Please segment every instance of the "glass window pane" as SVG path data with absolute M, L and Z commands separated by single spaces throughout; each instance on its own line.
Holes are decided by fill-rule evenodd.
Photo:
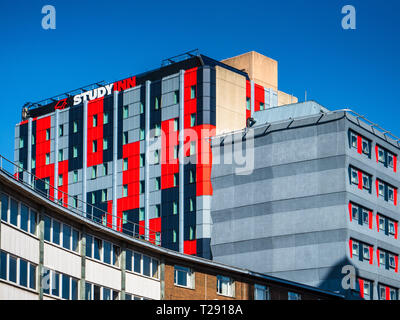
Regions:
M 59 296 L 60 294 L 59 286 L 60 284 L 60 274 L 56 272 L 53 271 L 52 274 L 52 295 Z
M 111 290 L 107 288 L 103 288 L 103 300 L 111 300 Z
M 76 279 L 72 279 L 71 284 L 71 299 L 74 300 L 78 300 L 78 281 Z
M 29 287 L 32 289 L 36 289 L 36 266 L 32 264 L 30 264 L 29 267 Z
M 50 292 L 50 286 L 51 278 L 50 280 L 51 273 L 50 275 L 50 270 L 44 267 L 42 270 L 42 275 L 43 281 L 42 279 L 43 292 L 47 294 L 51 293 Z
M 67 225 L 63 225 L 63 247 L 69 250 L 71 247 L 71 227 Z
M 49 241 L 51 241 L 51 236 L 50 238 L 51 232 L 51 221 L 50 217 L 46 216 L 44 216 L 44 240 Z
M 61 224 L 57 221 L 53 220 L 53 226 L 52 230 L 53 236 L 52 242 L 56 244 L 60 244 L 60 234 Z
M 92 257 L 92 247 L 93 237 L 89 235 L 86 235 L 86 256 L 88 257 Z
M 132 271 L 132 251 L 128 250 L 126 250 L 126 270 Z
M 118 267 L 119 266 L 119 262 L 120 248 L 117 246 L 113 245 L 113 265 Z
M 101 260 L 101 254 L 102 244 L 102 240 L 98 239 L 99 238 L 94 238 L 94 256 L 92 256 L 96 259 Z
M 73 230 L 72 235 L 72 250 L 76 252 L 79 252 L 79 231 L 75 230 Z
M 134 254 L 134 272 L 141 273 L 141 254 L 135 253 Z
M 29 212 L 29 208 L 25 205 L 21 203 L 20 216 L 21 214 L 20 221 L 20 225 L 21 229 L 27 232 L 28 232 L 28 226 Z
M 158 278 L 158 260 L 153 259 L 152 262 L 152 277 L 157 278 Z
M 7 218 L 8 212 L 8 207 L 9 197 L 4 194 L 2 194 L 1 199 L 1 219 L 4 221 L 8 221 L 8 216 Z
M 11 256 L 9 256 L 9 280 L 16 283 L 17 281 L 17 259 Z
M 145 255 L 143 255 L 143 274 L 147 276 L 150 276 L 150 264 L 151 260 L 150 257 L 149 257 Z
M 31 210 L 30 211 L 30 218 L 29 222 L 30 226 L 29 230 L 31 232 L 29 233 L 36 234 L 37 217 L 37 213 L 35 211 Z
M 62 274 L 62 298 L 65 299 L 70 299 L 70 277 L 64 274 Z
M 100 286 L 94 285 L 94 295 L 93 293 L 94 300 L 100 300 Z
M 6 280 L 7 278 L 7 254 L 5 252 L 1 251 L 0 252 L 0 278 Z
M 85 299 L 87 300 L 91 300 L 93 299 L 92 294 L 92 284 L 86 282 L 85 285 Z
M 10 208 L 10 223 L 16 226 L 17 226 L 18 220 L 18 202 L 13 199 L 11 199 Z
M 28 264 L 26 260 L 20 259 L 19 262 L 19 284 L 22 286 L 27 287 L 28 285 Z
M 104 241 L 104 248 L 103 252 L 104 256 L 104 262 L 110 264 L 111 262 L 111 243 L 110 243 L 106 241 Z

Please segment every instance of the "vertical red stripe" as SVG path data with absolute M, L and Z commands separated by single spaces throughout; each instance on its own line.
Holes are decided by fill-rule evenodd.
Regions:
M 393 167 L 394 172 L 397 172 L 397 156 L 394 156 L 393 159 L 394 162 Z
M 395 235 L 394 236 L 396 240 L 398 237 L 398 222 L 394 222 L 395 230 Z
M 377 196 L 379 199 L 379 181 L 380 180 L 376 179 L 376 190 Z
M 386 300 L 390 300 L 390 291 L 389 287 L 386 286 L 385 291 L 386 295 L 385 299 L 386 297 Z
M 350 239 L 349 242 L 350 254 L 350 258 L 352 258 L 352 239 Z
M 357 150 L 360 155 L 362 152 L 362 140 L 361 136 L 358 135 L 357 138 Z
M 378 163 L 379 161 L 379 150 L 378 145 L 375 145 L 376 160 Z
M 377 232 L 381 231 L 380 230 L 379 221 L 379 216 L 380 215 L 376 214 L 376 220 L 377 228 Z
M 363 189 L 363 184 L 362 173 L 359 169 L 357 172 L 358 172 L 358 181 L 359 179 L 358 183 L 358 187 L 359 189 Z
M 371 245 L 369 248 L 370 255 L 370 259 L 369 263 L 372 264 L 373 264 L 373 248 Z
M 397 206 L 397 188 L 394 188 L 394 205 Z
M 373 220 L 372 211 L 369 211 L 369 227 L 372 231 L 373 225 Z
M 352 221 L 352 204 L 353 203 L 349 202 L 348 207 L 349 208 L 350 222 Z
M 379 249 L 376 250 L 377 254 L 377 262 L 379 268 L 380 266 L 380 260 L 379 253 Z
M 398 256 L 395 256 L 395 271 L 397 274 L 398 270 Z
M 362 298 L 364 298 L 364 280 L 360 279 L 359 280 L 360 296 Z

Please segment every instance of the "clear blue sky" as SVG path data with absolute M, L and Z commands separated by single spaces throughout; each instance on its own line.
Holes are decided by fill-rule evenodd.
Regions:
M 202 53 L 216 59 L 222 59 L 253 50 L 278 60 L 279 89 L 298 96 L 302 102 L 306 89 L 309 97 L 331 109 L 350 107 L 387 129 L 400 136 L 399 113 L 399 88 L 400 62 L 399 57 L 400 1 L 336 0 L 315 0 L 207 1 L 102 1 L 50 0 L 42 1 L 0 0 L 0 99 L 1 117 L 0 153 L 13 160 L 14 125 L 20 121 L 21 107 L 26 101 L 36 101 L 101 80 L 112 81 L 159 67 L 162 59 L 196 48 Z M 357 30 L 342 30 L 341 25 L 341 7 L 349 3 L 356 8 Z M 56 30 L 42 30 L 41 25 L 41 8 L 48 3 L 56 7 Z

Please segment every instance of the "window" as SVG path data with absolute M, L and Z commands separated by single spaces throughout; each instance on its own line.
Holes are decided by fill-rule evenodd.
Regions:
M 155 206 L 155 217 L 159 218 L 161 215 L 161 211 L 160 204 L 159 204 Z
M 99 238 L 94 238 L 93 243 L 93 258 L 99 260 L 101 260 L 102 254 L 102 240 L 98 239 Z
M 190 98 L 192 99 L 196 98 L 196 86 L 194 85 L 190 87 Z
M 76 208 L 78 207 L 78 198 L 75 194 L 75 196 L 73 196 L 73 207 Z
M 191 141 L 190 144 L 190 156 L 194 155 L 196 152 L 196 143 L 195 141 Z
M 45 158 L 46 156 L 46 158 L 45 162 L 46 160 L 45 164 L 47 165 L 50 164 L 50 153 L 46 153 Z
M 194 230 L 192 226 L 190 227 L 189 228 L 189 240 L 193 240 L 195 238 L 194 235 Z
M 133 257 L 134 259 L 134 264 L 133 262 L 134 268 L 134 272 L 139 273 L 141 273 L 141 254 L 135 252 Z
M 73 123 L 73 133 L 77 133 L 78 131 L 78 124 L 76 120 L 74 120 Z
M 254 299 L 257 300 L 270 300 L 270 292 L 268 287 L 263 285 L 255 284 L 254 289 Z
M 350 132 L 351 147 L 357 149 L 357 136 L 354 132 Z
M 174 151 L 173 158 L 174 159 L 178 159 L 178 149 L 179 151 L 178 147 L 179 149 L 178 145 L 175 145 L 173 151 Z
M 367 140 L 363 138 L 362 141 L 362 151 L 365 155 L 370 156 L 370 142 Z
M 378 161 L 383 163 L 387 162 L 385 160 L 385 153 L 383 148 L 377 146 L 378 150 Z
M 20 137 L 19 142 L 19 148 L 23 148 L 24 146 L 24 138 L 22 137 Z
M 58 221 L 52 220 L 52 242 L 59 245 L 60 243 L 60 239 L 61 225 Z
M 97 127 L 97 115 L 93 115 L 92 120 L 93 118 L 93 127 Z
M 97 140 L 93 140 L 92 143 L 92 151 L 93 153 L 97 152 Z
M 177 173 L 175 173 L 173 177 L 174 178 L 173 181 L 173 186 L 176 187 L 179 183 L 179 174 Z
M 142 102 L 140 102 L 139 113 L 142 114 L 144 113 L 144 106 Z
M 32 157 L 31 168 L 34 169 L 36 168 L 36 161 L 35 157 Z
M 50 140 L 50 128 L 49 128 L 47 129 L 46 130 L 46 141 Z
M 109 117 L 108 112 L 104 112 L 103 115 L 103 122 L 104 126 L 106 123 L 107 125 L 109 121 Z
M 193 212 L 194 210 L 194 202 L 193 198 L 190 198 L 189 201 L 189 208 L 190 212 Z
M 64 135 L 64 125 L 62 124 L 60 125 L 59 126 L 59 135 L 60 137 Z
M 73 183 L 79 182 L 78 181 L 78 170 L 74 170 L 73 173 Z
M 155 110 L 159 110 L 160 106 L 160 98 L 159 97 L 155 97 Z
M 363 259 L 365 260 L 369 260 L 370 258 L 370 247 L 364 245 L 363 248 Z
M 73 158 L 77 158 L 78 156 L 78 150 L 76 146 L 73 146 Z
M 124 119 L 128 118 L 129 114 L 129 112 L 128 105 L 124 105 L 126 106 L 123 106 L 123 119 Z
M 292 292 L 288 292 L 288 300 L 301 300 L 301 295 L 298 293 Z
M 96 179 L 97 175 L 97 166 L 92 166 L 92 174 L 91 178 L 94 179 Z
M 357 184 L 359 183 L 358 176 L 358 171 L 356 169 L 352 168 L 351 169 L 351 183 L 359 185 Z
M 32 139 L 31 140 L 33 146 L 35 143 L 35 136 L 36 135 L 32 134 Z
M 18 226 L 18 202 L 16 200 L 12 199 L 11 198 L 10 209 L 10 223 L 14 225 L 14 226 Z
M 259 110 L 261 111 L 265 110 L 265 104 L 262 102 L 260 102 L 260 106 Z
M 234 288 L 233 290 L 234 283 L 232 279 L 228 277 L 219 275 L 217 277 L 217 293 L 222 295 L 229 296 L 234 296 Z
M 176 201 L 173 201 L 173 213 L 174 215 L 178 213 L 178 205 Z
M 155 180 L 155 188 L 156 192 L 158 190 L 160 190 L 161 186 L 161 179 L 160 177 L 156 177 Z
M 194 183 L 195 181 L 195 174 L 194 170 L 190 170 L 189 173 L 189 183 Z
M 143 180 L 141 181 L 140 182 L 139 189 L 139 193 L 142 194 L 145 192 L 145 184 Z
M 389 186 L 388 187 L 388 200 L 392 202 L 394 202 L 394 188 Z
M 173 239 L 173 243 L 176 243 L 177 239 L 177 235 L 176 230 L 173 230 L 173 235 L 172 233 L 173 237 L 172 241 Z
M 354 256 L 358 256 L 359 254 L 359 244 L 358 242 L 353 240 L 352 243 L 352 255 Z
M 180 103 L 179 102 L 179 91 L 174 91 L 174 104 Z
M 127 197 L 128 195 L 128 185 L 123 185 L 123 197 Z
M 196 125 L 196 114 L 191 114 L 190 117 L 190 126 L 193 127 Z
M 370 177 L 367 175 L 363 173 L 362 175 L 363 183 L 363 188 L 367 190 L 370 190 L 371 185 L 370 184 Z
M 145 161 L 145 155 L 144 154 L 140 154 L 140 167 L 144 167 Z
M 246 110 L 251 110 L 251 99 L 248 97 L 246 97 Z
M 383 183 L 379 181 L 378 184 L 378 192 L 379 196 L 380 196 L 384 197 L 385 191 L 384 192 L 385 188 L 385 187 Z
M 174 119 L 174 131 L 178 131 L 178 119 Z
M 107 138 L 103 138 L 103 150 L 107 150 L 108 148 L 108 139 Z
M 123 171 L 129 170 L 128 169 L 128 160 L 129 159 L 125 158 L 123 160 Z
M 144 208 L 139 208 L 139 221 L 144 221 L 145 219 L 145 213 Z
M 154 155 L 154 164 L 159 164 L 160 160 L 159 154 L 159 150 L 155 150 Z
M 150 272 L 151 264 L 151 258 L 149 256 L 143 255 L 142 254 L 143 271 L 143 275 L 148 276 L 150 276 L 151 270 Z
M 58 160 L 59 162 L 63 161 L 63 151 L 61 148 L 58 153 Z
M 108 174 L 108 164 L 107 163 L 103 163 L 103 176 L 109 175 Z
M 174 268 L 174 284 L 180 286 L 191 288 L 192 288 L 192 270 L 189 268 L 181 266 L 175 265 Z
M 161 134 L 161 128 L 159 124 L 155 124 L 154 131 L 154 133 L 155 137 L 159 137 Z
M 69 250 L 71 249 L 71 235 L 72 230 L 70 226 L 63 224 L 63 247 Z
M 63 184 L 63 176 L 61 173 L 58 177 L 58 186 L 62 186 Z
M 145 132 L 144 128 L 140 128 L 139 131 L 139 140 L 144 140 L 145 136 Z
M 102 196 L 101 200 L 102 202 L 106 202 L 107 200 L 107 189 L 103 189 L 102 192 Z
M 128 143 L 128 132 L 123 132 L 123 143 L 122 141 L 123 145 L 124 145 Z

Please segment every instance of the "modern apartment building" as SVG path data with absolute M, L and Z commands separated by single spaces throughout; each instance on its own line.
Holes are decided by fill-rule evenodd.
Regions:
M 77 213 L 49 199 L 33 189 L 29 184 L 15 178 L 5 159 L 1 158 L 0 181 L 0 300 L 18 299 L 23 300 L 167 300 L 173 299 L 230 300 L 254 299 L 259 300 L 308 300 L 343 299 L 342 295 L 329 292 L 305 285 L 218 263 L 157 246 L 148 241 L 136 238 L 108 227 L 83 215 Z
M 211 250 L 215 261 L 250 269 L 344 294 L 350 299 L 353 291 L 343 287 L 342 280 L 348 272 L 344 266 L 355 266 L 356 284 L 354 288 L 365 299 L 398 300 L 400 284 L 398 261 L 400 250 L 400 241 L 398 237 L 398 223 L 400 215 L 398 201 L 398 189 L 400 185 L 398 168 L 399 140 L 389 132 L 350 110 L 331 112 L 313 101 L 274 108 L 255 116 L 254 135 L 254 167 L 245 174 L 235 174 L 235 165 L 222 163 L 213 165 L 212 176 L 213 189 Z M 212 142 L 213 158 L 221 157 L 232 149 L 232 142 L 246 140 L 249 133 L 249 128 L 230 134 L 215 137 Z
M 116 230 L 132 235 L 138 235 L 164 247 L 189 254 L 193 254 L 210 259 L 211 215 L 211 175 L 212 161 L 208 138 L 218 134 L 244 128 L 249 117 L 270 107 L 297 101 L 295 97 L 278 90 L 277 73 L 277 62 L 254 51 L 220 62 L 202 55 L 191 53 L 165 60 L 160 68 L 118 81 L 110 83 L 98 83 L 39 102 L 26 104 L 23 109 L 23 119 L 15 128 L 15 160 L 21 166 L 17 177 L 27 182 L 30 177 L 23 169 L 34 174 L 38 179 L 30 182 L 34 188 L 52 199 Z

